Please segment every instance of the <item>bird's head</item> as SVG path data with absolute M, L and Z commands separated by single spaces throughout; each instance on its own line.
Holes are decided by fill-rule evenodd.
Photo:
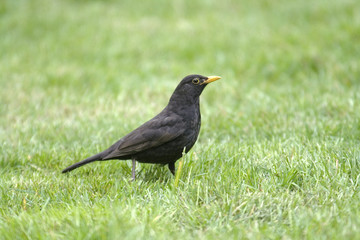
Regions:
M 176 88 L 170 100 L 171 101 L 197 101 L 203 90 L 207 85 L 208 84 L 212 82 L 220 79 L 222 77 L 214 76 L 210 76 L 208 77 L 200 75 L 189 75 L 182 79 L 182 80 Z

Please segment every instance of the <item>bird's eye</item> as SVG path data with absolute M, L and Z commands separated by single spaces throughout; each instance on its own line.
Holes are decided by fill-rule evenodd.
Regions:
M 199 78 L 194 78 L 192 81 L 193 84 L 199 84 L 200 81 Z

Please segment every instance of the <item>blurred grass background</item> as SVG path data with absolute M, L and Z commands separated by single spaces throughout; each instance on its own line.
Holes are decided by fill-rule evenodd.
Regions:
M 0 140 L 1 146 L 0 169 L 0 239 L 82 239 L 185 238 L 216 239 L 223 237 L 250 239 L 300 239 L 359 238 L 360 122 L 360 83 L 360 6 L 355 0 L 277 1 L 213 1 L 209 0 L 185 1 L 83 1 L 3 0 L 0 4 Z M 186 158 L 181 183 L 178 189 L 173 188 L 173 179 L 167 169 L 152 165 L 139 164 L 136 182 L 131 184 L 129 163 L 121 161 L 95 163 L 68 175 L 60 175 L 61 169 L 107 147 L 161 110 L 166 104 L 174 88 L 184 76 L 193 73 L 222 76 L 222 80 L 208 86 L 201 97 L 202 131 L 198 142 Z

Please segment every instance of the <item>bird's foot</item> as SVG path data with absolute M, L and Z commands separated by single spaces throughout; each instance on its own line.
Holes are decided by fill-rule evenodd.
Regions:
M 135 159 L 132 159 L 132 181 L 135 181 L 136 177 L 135 176 L 136 160 Z

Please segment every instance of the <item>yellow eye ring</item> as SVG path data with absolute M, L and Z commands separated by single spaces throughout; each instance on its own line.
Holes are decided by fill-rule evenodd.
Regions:
M 194 78 L 192 81 L 193 84 L 199 84 L 200 81 L 199 78 Z

